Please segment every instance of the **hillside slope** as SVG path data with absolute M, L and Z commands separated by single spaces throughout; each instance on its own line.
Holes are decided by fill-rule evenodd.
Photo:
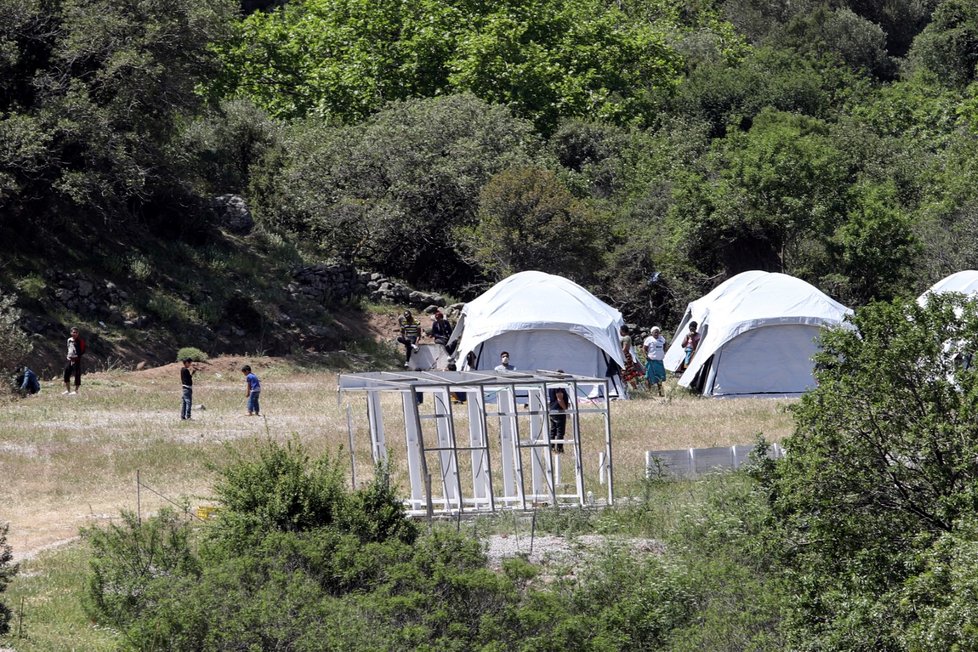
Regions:
M 10 257 L 0 273 L 0 291 L 15 293 L 22 315 L 20 323 L 35 345 L 28 363 L 46 378 L 58 373 L 63 363 L 64 343 L 71 326 L 78 325 L 88 343 L 86 368 L 92 370 L 157 366 L 173 362 L 181 347 L 196 347 L 209 354 L 296 356 L 314 359 L 345 347 L 372 347 L 374 342 L 394 337 L 383 313 L 373 316 L 362 308 L 357 297 L 344 296 L 348 289 L 309 291 L 296 276 L 321 262 L 304 256 L 285 240 L 259 232 L 238 236 L 216 229 L 202 242 L 193 244 L 156 238 L 143 233 L 118 234 L 116 239 L 70 249 L 67 255 L 59 242 L 41 239 Z

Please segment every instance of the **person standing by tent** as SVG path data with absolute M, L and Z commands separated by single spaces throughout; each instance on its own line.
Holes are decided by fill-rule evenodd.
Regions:
M 86 350 L 86 345 L 85 340 L 81 338 L 79 329 L 73 326 L 70 331 L 70 335 L 67 339 L 67 363 L 65 368 L 63 377 L 65 389 L 62 393 L 66 395 L 70 394 L 73 395 L 77 394 L 80 388 L 81 378 L 81 358 L 84 354 Z M 70 382 L 73 375 L 74 379 L 74 389 L 72 392 Z
M 411 355 L 413 351 L 417 350 L 417 345 L 421 338 L 422 333 L 420 324 L 414 318 L 410 310 L 405 310 L 402 316 L 399 320 L 400 334 L 397 341 L 405 346 L 406 355 L 404 366 L 408 368 Z
M 431 335 L 435 343 L 437 343 L 448 348 L 448 343 L 452 333 L 453 328 L 449 321 L 445 319 L 443 314 L 440 310 L 436 310 L 433 316 L 433 320 L 431 328 Z
M 564 452 L 564 442 L 566 431 L 567 412 L 569 403 L 567 391 L 564 387 L 556 387 L 548 390 L 549 414 L 550 425 L 549 432 L 551 449 L 556 453 L 560 454 Z M 557 373 L 565 373 L 560 368 Z
M 689 323 L 689 331 L 684 337 L 681 344 L 684 351 L 684 358 L 676 372 L 681 374 L 687 369 L 696 350 L 701 339 L 701 335 L 697 332 L 698 324 L 695 320 Z
M 500 358 L 500 364 L 493 369 L 496 371 L 513 371 L 517 368 L 510 364 L 510 359 L 508 351 L 502 351 Z
M 656 384 L 659 396 L 663 396 L 663 387 L 662 383 L 666 380 L 666 373 L 663 361 L 665 354 L 665 339 L 661 334 L 661 328 L 655 325 L 651 330 L 649 336 L 644 340 L 643 345 L 646 355 L 645 379 L 649 383 L 649 387 Z
M 642 373 L 635 359 L 633 341 L 628 327 L 623 324 L 620 328 L 620 341 L 624 366 L 622 370 L 621 375 L 623 382 L 629 384 L 633 387 L 637 386 L 636 379 L 641 377 Z

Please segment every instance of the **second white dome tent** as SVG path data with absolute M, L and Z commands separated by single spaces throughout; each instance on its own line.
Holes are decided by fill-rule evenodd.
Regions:
M 688 367 L 679 378 L 678 384 L 709 396 L 725 397 L 746 396 L 790 396 L 800 394 L 814 385 L 812 357 L 818 348 L 817 339 L 821 328 L 839 326 L 852 311 L 806 282 L 784 274 L 759 271 L 748 271 L 731 278 L 688 306 L 665 357 L 666 369 L 673 371 L 685 357 L 681 341 L 691 321 L 698 321 L 701 340 Z

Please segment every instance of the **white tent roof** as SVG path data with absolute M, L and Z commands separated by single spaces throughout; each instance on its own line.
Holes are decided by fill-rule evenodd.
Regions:
M 926 297 L 930 294 L 952 292 L 959 292 L 968 295 L 978 294 L 978 271 L 974 270 L 963 270 L 950 275 L 939 281 L 918 297 L 918 304 L 923 305 L 926 303 Z
M 536 271 L 525 271 L 508 277 L 465 306 L 451 340 L 459 339 L 458 360 L 464 360 L 468 352 L 479 350 L 480 345 L 504 335 L 511 336 L 500 340 L 512 354 L 512 362 L 520 369 L 550 369 L 559 361 L 561 353 L 567 355 L 567 344 L 576 340 L 571 336 L 580 336 L 620 365 L 624 362 L 620 350 L 619 329 L 623 322 L 621 313 L 598 299 L 582 287 L 565 278 Z M 573 370 L 575 365 L 569 360 L 558 365 L 570 373 L 588 373 L 602 377 L 606 369 L 596 369 L 597 363 L 588 363 L 593 368 Z M 480 361 L 480 368 L 490 368 L 497 363 L 495 347 L 490 347 Z M 510 350 L 522 345 L 523 351 Z
M 852 311 L 806 282 L 784 274 L 759 271 L 748 271 L 729 279 L 701 298 L 690 303 L 666 354 L 664 363 L 667 369 L 676 369 L 684 356 L 681 341 L 690 321 L 697 320 L 702 339 L 690 366 L 679 380 L 679 384 L 688 387 L 704 364 L 726 344 L 738 336 L 751 330 L 769 326 L 800 325 L 818 327 L 829 327 L 841 324 L 845 316 Z M 757 360 L 757 368 L 753 372 L 759 375 L 767 372 L 761 368 L 765 361 Z

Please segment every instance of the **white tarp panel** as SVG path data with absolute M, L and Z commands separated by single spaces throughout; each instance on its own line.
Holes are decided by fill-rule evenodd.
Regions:
M 511 364 L 522 370 L 549 370 L 564 369 L 567 373 L 603 377 L 607 370 L 606 357 L 622 364 L 619 340 L 619 329 L 623 322 L 620 312 L 596 298 L 582 287 L 565 278 L 536 271 L 527 271 L 510 276 L 465 306 L 451 340 L 459 340 L 457 351 L 458 359 L 463 362 L 471 350 L 480 355 L 478 369 L 493 369 L 498 363 L 499 355 L 504 349 L 511 354 Z
M 703 386 L 704 394 L 711 394 L 710 388 L 725 387 L 728 394 L 795 393 L 812 382 L 812 361 L 813 345 L 802 340 L 813 340 L 807 336 L 822 327 L 839 326 L 851 311 L 806 282 L 787 275 L 760 271 L 748 271 L 731 278 L 703 297 L 689 304 L 683 319 L 666 353 L 664 364 L 668 370 L 676 369 L 684 356 L 681 342 L 691 320 L 699 322 L 702 339 L 689 367 L 678 381 L 681 386 L 691 387 L 701 371 L 708 375 Z M 758 329 L 757 334 L 737 344 L 745 349 L 739 352 L 734 348 L 727 352 L 727 346 L 745 334 Z M 813 330 L 777 329 L 789 326 L 806 326 Z
M 815 326 L 799 325 L 761 327 L 742 334 L 730 341 L 715 354 L 712 390 L 704 392 L 718 396 L 772 394 L 785 395 L 802 393 L 815 385 L 811 358 L 818 349 L 816 341 L 821 328 Z
M 435 343 L 418 345 L 418 350 L 413 352 L 409 359 L 408 366 L 409 370 L 446 370 L 450 357 L 447 351 L 443 345 Z
M 607 366 L 605 354 L 592 343 L 569 331 L 547 330 L 507 331 L 483 343 L 476 351 L 479 358 L 478 368 L 490 370 L 499 364 L 500 354 L 504 351 L 510 352 L 510 363 L 519 371 L 545 370 L 554 371 L 560 369 L 569 374 L 593 376 L 604 376 Z

